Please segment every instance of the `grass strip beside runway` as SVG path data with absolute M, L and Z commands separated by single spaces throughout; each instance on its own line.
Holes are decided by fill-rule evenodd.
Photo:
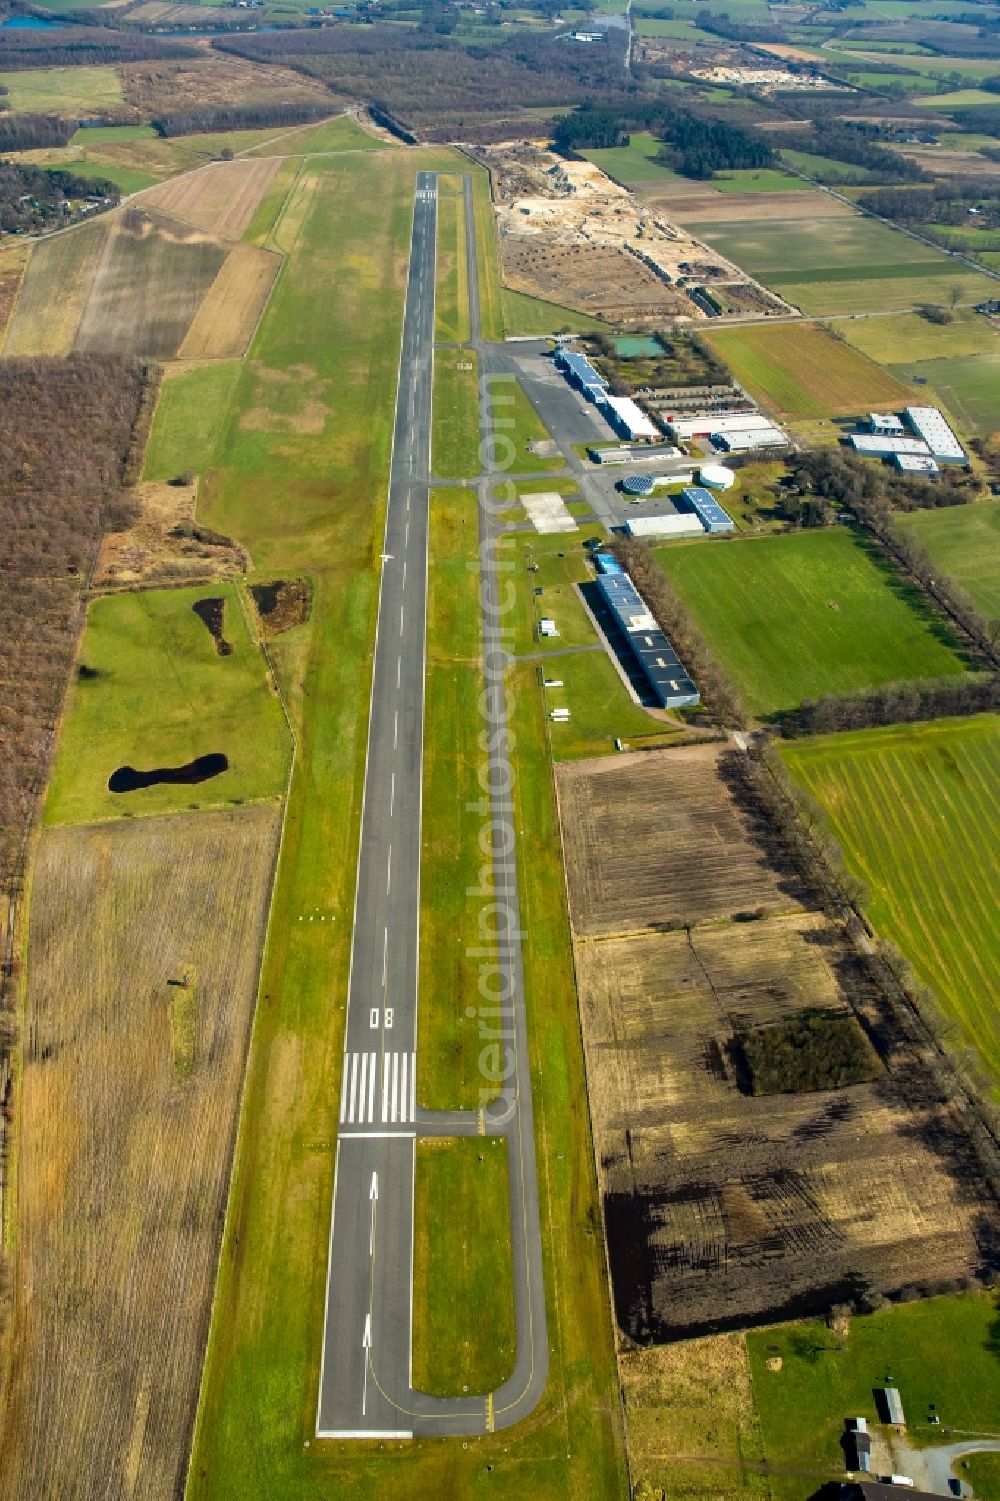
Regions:
M 514 1305 L 506 1146 L 502 1137 L 422 1138 L 416 1148 L 413 1343 L 413 1380 L 416 1388 L 441 1396 L 485 1395 L 499 1386 L 512 1371 L 515 1348 Z

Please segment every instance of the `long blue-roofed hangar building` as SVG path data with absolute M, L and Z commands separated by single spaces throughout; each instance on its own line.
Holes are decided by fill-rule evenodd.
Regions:
M 605 603 L 621 629 L 655 696 L 664 708 L 694 707 L 700 702 L 700 694 L 628 575 L 615 565 L 616 571 L 600 572 L 596 582 Z M 603 566 L 599 557 L 598 566 Z

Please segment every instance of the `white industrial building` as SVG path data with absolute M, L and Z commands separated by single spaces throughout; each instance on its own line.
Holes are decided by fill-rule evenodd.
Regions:
M 700 536 L 704 534 L 704 527 L 698 516 L 692 513 L 686 514 L 670 514 L 631 518 L 624 524 L 627 534 L 634 537 L 656 537 L 671 538 L 687 536 Z
M 934 476 L 939 475 L 940 471 L 939 465 L 932 455 L 908 454 L 894 453 L 891 460 L 901 473 L 913 473 Z
M 655 439 L 661 436 L 657 428 L 641 409 L 633 399 L 624 397 L 618 397 L 605 393 L 598 401 L 599 409 L 604 413 L 613 429 L 621 436 L 631 441 L 642 439 Z
M 777 427 L 770 425 L 765 429 L 757 429 L 728 432 L 712 432 L 711 437 L 712 444 L 720 451 L 727 453 L 742 453 L 765 449 L 782 448 L 787 447 L 787 438 Z
M 724 433 L 773 429 L 773 425 L 766 417 L 756 412 L 740 413 L 710 413 L 693 416 L 667 417 L 667 425 L 671 436 L 677 441 L 685 441 L 697 437 Z
M 904 414 L 911 429 L 926 445 L 931 454 L 939 461 L 955 463 L 966 463 L 967 456 L 961 444 L 939 409 L 925 406 L 908 406 Z
M 886 435 L 896 434 L 901 435 L 905 432 L 903 421 L 895 414 L 887 414 L 869 413 L 869 423 L 872 433 Z
M 850 441 L 856 452 L 870 456 L 888 457 L 893 455 L 930 456 L 928 445 L 920 438 L 886 436 L 871 434 L 850 434 Z

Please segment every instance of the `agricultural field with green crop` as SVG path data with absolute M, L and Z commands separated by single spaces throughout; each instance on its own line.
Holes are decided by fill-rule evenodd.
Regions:
M 1000 336 L 983 317 L 967 309 L 959 308 L 954 311 L 950 323 L 936 324 L 916 313 L 900 312 L 890 317 L 863 319 L 839 320 L 835 326 L 841 338 L 879 364 L 907 368 L 907 362 L 919 362 L 1000 352 Z
M 82 669 L 70 697 L 45 814 L 48 823 L 84 823 L 100 819 L 235 803 L 276 796 L 283 792 L 290 750 L 286 728 L 259 649 L 250 639 L 234 585 L 217 583 L 203 588 L 139 592 L 99 598 L 91 607 L 81 653 Z M 222 753 L 228 760 L 228 770 L 196 784 L 169 783 L 126 792 L 110 792 L 107 782 L 122 765 L 139 770 L 184 766 L 199 757 Z M 214 596 L 224 602 L 221 630 L 232 651 L 220 655 L 210 629 L 194 610 L 195 603 Z
M 951 412 L 960 426 L 969 432 L 988 435 L 1000 429 L 997 392 L 1000 387 L 1000 342 L 994 350 L 975 354 L 895 365 L 892 372 L 903 378 L 921 377 Z
M 504 287 L 502 291 L 502 308 L 504 328 L 507 335 L 539 336 L 566 331 L 585 333 L 606 330 L 608 325 L 596 318 Z
M 747 389 L 778 415 L 789 417 L 828 416 L 859 413 L 873 406 L 906 404 L 912 397 L 907 388 L 877 365 L 815 324 L 794 323 L 717 331 L 708 336 L 711 345 Z
M 986 715 L 964 720 L 946 720 L 818 738 L 785 747 L 784 754 L 791 774 L 825 809 L 849 867 L 870 889 L 869 915 L 877 931 L 898 945 L 922 981 L 932 988 L 959 1044 L 976 1048 L 993 1079 L 1000 1087 L 1000 924 L 1000 869 L 996 861 L 1000 824 L 996 791 L 1000 769 L 1000 718 Z
M 908 587 L 880 552 L 847 529 L 839 529 L 733 541 L 669 544 L 656 549 L 657 560 L 692 613 L 703 635 L 738 683 L 752 713 L 764 716 L 826 693 L 849 693 L 891 681 L 961 673 L 964 665 L 944 626 L 931 614 L 918 593 Z
M 991 282 L 981 274 L 958 266 L 945 254 L 858 215 L 724 222 L 690 221 L 694 230 L 743 268 L 810 315 L 860 313 L 910 307 L 925 302 L 947 302 L 957 288 L 957 301 L 969 301 L 994 295 Z
M 191 368 L 173 367 L 164 377 L 146 451 L 143 478 L 154 481 L 169 481 L 189 471 L 201 476 L 209 468 L 221 439 L 224 421 L 241 373 L 241 365 L 235 361 L 220 361 Z

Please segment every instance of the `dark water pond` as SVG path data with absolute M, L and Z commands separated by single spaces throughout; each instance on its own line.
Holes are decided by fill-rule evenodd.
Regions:
M 122 793 L 141 789 L 160 784 L 196 784 L 214 777 L 228 769 L 228 757 L 221 753 L 211 753 L 196 758 L 187 764 L 177 767 L 156 768 L 148 771 L 141 771 L 128 766 L 119 767 L 109 779 L 108 788 L 112 793 Z
M 233 646 L 225 637 L 224 630 L 225 600 L 220 597 L 211 597 L 198 600 L 191 606 L 194 612 L 207 628 L 215 643 L 217 654 L 224 656 L 232 654 Z
M 65 24 L 58 20 L 35 16 L 13 16 L 4 21 L 0 19 L 0 29 L 15 30 L 48 31 L 66 29 Z

